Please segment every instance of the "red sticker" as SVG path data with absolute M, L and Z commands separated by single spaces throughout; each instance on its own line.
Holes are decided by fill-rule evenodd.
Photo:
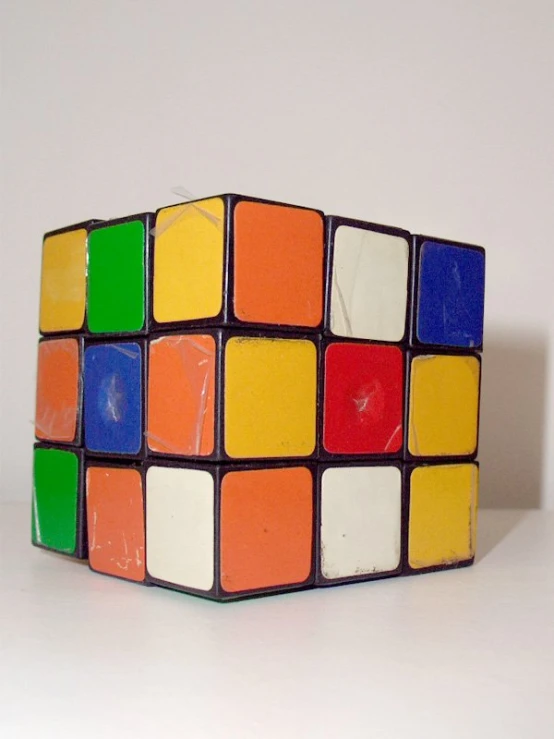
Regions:
M 398 347 L 349 343 L 333 343 L 326 349 L 325 360 L 324 415 L 323 444 L 327 452 L 341 454 L 392 454 L 401 450 L 403 431 L 402 419 L 403 413 L 403 353 Z

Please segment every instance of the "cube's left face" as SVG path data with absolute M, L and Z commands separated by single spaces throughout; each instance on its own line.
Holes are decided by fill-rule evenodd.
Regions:
M 80 556 L 83 545 L 82 536 L 82 528 L 78 519 L 80 492 L 80 458 L 75 452 L 56 449 L 36 447 L 34 454 L 34 478 L 32 524 L 32 539 L 35 544 L 69 555 Z
M 330 301 L 328 320 L 330 333 L 338 336 L 389 342 L 401 342 L 406 333 L 409 262 L 409 244 L 405 237 L 350 225 L 341 225 L 331 234 Z
M 145 543 L 144 502 L 142 476 L 139 469 L 109 466 L 89 465 L 86 477 L 86 492 L 87 524 L 89 543 L 89 562 L 92 569 L 99 572 L 139 582 L 145 580 Z
M 226 454 L 234 458 L 304 457 L 312 455 L 315 449 L 316 437 L 317 349 L 313 341 L 301 339 L 280 339 L 243 337 L 230 338 L 225 345 L 224 419 L 224 441 Z
M 83 328 L 85 316 L 87 231 L 83 227 L 46 237 L 43 244 L 39 330 L 43 333 L 79 331 Z
M 88 247 L 88 274 L 87 321 L 90 332 L 95 334 L 124 333 L 138 332 L 144 328 L 146 317 L 145 281 L 146 275 L 147 235 L 143 220 L 137 219 L 93 229 L 90 233 Z
M 143 349 L 139 343 L 131 342 L 88 345 L 85 350 L 84 373 L 84 424 L 85 446 L 87 450 L 97 453 L 128 455 L 136 455 L 141 452 L 143 441 Z
M 71 443 L 77 443 L 77 436 L 79 428 L 81 404 L 80 389 L 81 345 L 76 338 L 41 340 L 38 350 L 36 407 L 35 422 L 35 434 L 39 439 Z

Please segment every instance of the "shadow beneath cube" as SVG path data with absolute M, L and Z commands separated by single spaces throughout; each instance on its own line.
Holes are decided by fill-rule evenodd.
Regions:
M 498 331 L 493 329 L 487 332 L 483 357 L 479 460 L 481 464 L 480 487 L 480 508 L 540 508 L 543 477 L 543 439 L 545 424 L 547 349 L 546 338 L 541 334 Z
M 484 559 L 518 526 L 524 521 L 527 516 L 531 515 L 529 511 L 521 510 L 500 510 L 482 509 L 479 513 L 477 531 L 477 541 L 476 564 Z

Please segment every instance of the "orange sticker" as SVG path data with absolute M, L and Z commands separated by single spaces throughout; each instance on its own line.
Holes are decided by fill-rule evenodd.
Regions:
M 87 472 L 87 520 L 89 544 L 89 560 L 91 568 L 96 571 L 135 581 L 143 581 L 145 577 L 145 547 L 143 490 L 141 473 L 135 468 L 95 467 L 90 466 Z
M 318 326 L 322 318 L 323 308 L 323 217 L 316 211 L 294 207 L 246 201 L 240 201 L 234 210 L 234 268 L 235 272 L 234 301 L 235 314 L 241 320 L 249 322 L 312 327 Z
M 47 340 L 39 343 L 38 356 L 35 425 L 35 433 L 38 439 L 73 443 L 76 437 L 79 402 L 79 345 L 77 339 L 66 339 Z
M 147 432 L 148 446 L 152 451 L 189 456 L 208 456 L 214 451 L 214 433 L 215 358 L 216 344 L 212 335 L 194 335 L 166 336 L 151 342 L 149 351 L 148 411 Z
M 303 467 L 249 470 L 227 473 L 223 479 L 221 489 L 221 586 L 228 592 L 236 592 L 282 585 L 299 584 L 306 581 L 311 571 L 312 563 L 312 545 L 313 483 L 311 471 Z

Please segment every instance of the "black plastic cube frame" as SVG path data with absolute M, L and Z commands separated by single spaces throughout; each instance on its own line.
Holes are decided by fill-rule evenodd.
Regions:
M 49 342 L 59 340 L 68 340 L 72 339 L 77 341 L 79 357 L 78 362 L 78 401 L 76 424 L 76 431 L 74 439 L 70 442 L 53 439 L 44 439 L 37 437 L 35 432 L 35 437 L 38 443 L 44 443 L 71 449 L 82 446 L 83 432 L 83 415 L 84 377 L 84 343 L 82 335 L 63 334 L 63 335 L 48 336 L 40 337 L 39 341 L 39 345 L 45 342 Z
M 281 459 L 286 463 L 296 460 L 300 463 L 316 459 L 318 452 L 319 405 L 320 365 L 320 341 L 318 335 L 275 331 L 268 333 L 243 327 L 240 330 L 236 328 L 193 328 L 182 327 L 177 331 L 173 330 L 150 334 L 148 344 L 158 339 L 180 336 L 213 335 L 216 345 L 214 416 L 215 429 L 214 440 L 214 449 L 211 455 L 185 455 L 154 451 L 147 447 L 147 456 L 151 458 L 171 460 L 185 462 L 189 461 L 239 464 L 249 462 L 255 464 L 276 462 Z M 299 340 L 310 341 L 316 348 L 316 399 L 315 440 L 313 452 L 309 455 L 284 457 L 232 457 L 227 454 L 225 447 L 225 352 L 227 342 L 233 338 L 254 338 L 270 340 Z
M 106 459 L 86 456 L 84 470 L 84 487 L 85 493 L 84 498 L 85 502 L 84 507 L 87 530 L 89 532 L 87 506 L 88 490 L 87 486 L 88 482 L 88 470 L 91 468 L 110 468 L 122 470 L 135 470 L 139 472 L 141 477 L 143 497 L 143 513 L 144 529 L 146 524 L 146 509 L 145 504 L 146 500 L 145 477 L 145 472 L 143 463 L 135 459 L 122 460 L 117 462 L 110 458 Z M 137 581 L 93 568 L 89 559 L 89 568 L 92 572 L 129 583 L 144 586 L 151 586 L 152 584 L 146 579 L 146 563 L 145 566 L 145 579 L 141 581 Z M 146 562 L 146 540 L 145 542 L 145 564 Z
M 66 226 L 62 228 L 46 232 L 43 237 L 42 248 L 42 255 L 44 255 L 44 243 L 47 238 L 69 232 L 83 229 L 87 231 L 87 250 L 88 248 L 88 232 L 94 225 L 104 223 L 99 219 L 89 219 L 89 220 Z M 83 325 L 79 327 L 66 330 L 52 331 L 43 331 L 40 327 L 40 315 L 39 318 L 39 331 L 41 335 L 46 337 L 63 336 L 70 334 L 81 333 L 85 330 L 86 318 L 86 294 L 85 296 L 85 317 L 83 321 Z M 42 274 L 43 266 L 41 262 L 41 276 Z
M 87 278 L 86 293 L 86 300 L 85 323 L 83 330 L 86 337 L 92 340 L 107 338 L 113 339 L 138 337 L 146 335 L 150 331 L 151 299 L 151 278 L 153 254 L 153 239 L 154 213 L 146 212 L 109 220 L 91 224 L 88 228 L 88 237 L 93 232 L 108 227 L 120 225 L 131 222 L 138 221 L 143 224 L 145 236 L 144 255 L 144 319 L 142 328 L 138 331 L 102 332 L 92 332 L 89 327 L 88 318 L 89 282 Z M 87 255 L 88 253 L 88 242 L 87 244 Z
M 412 303 L 411 296 L 411 289 L 413 278 L 412 235 L 407 231 L 400 228 L 337 216 L 325 216 L 325 242 L 326 246 L 325 285 L 324 335 L 330 337 L 346 341 L 361 341 L 374 344 L 407 344 L 409 339 Z M 385 340 L 376 340 L 357 337 L 343 336 L 333 333 L 330 327 L 331 315 L 331 297 L 333 282 L 334 246 L 336 230 L 342 226 L 347 226 L 381 234 L 400 237 L 406 240 L 408 248 L 408 271 L 406 289 L 406 311 L 403 337 L 399 341 L 393 342 Z
M 427 463 L 434 463 L 441 464 L 448 461 L 457 462 L 471 462 L 475 460 L 478 454 L 480 430 L 481 400 L 482 366 L 482 359 L 480 354 L 472 351 L 456 352 L 439 350 L 434 347 L 426 347 L 426 349 L 416 349 L 408 351 L 406 359 L 404 417 L 404 461 L 413 462 L 417 466 Z M 412 454 L 409 449 L 410 411 L 411 383 L 411 375 L 412 359 L 419 356 L 434 356 L 473 357 L 477 359 L 480 368 L 479 375 L 478 400 L 476 445 L 473 453 L 466 455 L 428 455 L 420 456 Z
M 214 583 L 210 591 L 206 591 L 173 583 L 151 576 L 148 571 L 148 560 L 146 560 L 146 570 L 148 583 L 211 600 L 222 602 L 235 601 L 275 594 L 313 589 L 315 580 L 315 557 L 316 535 L 315 531 L 316 511 L 316 497 L 315 492 L 317 472 L 315 463 L 297 460 L 261 461 L 257 463 L 249 463 L 229 465 L 224 463 L 220 464 L 191 462 L 183 460 L 147 459 L 145 467 L 145 478 L 151 467 L 166 467 L 176 469 L 185 469 L 205 471 L 212 475 L 214 482 Z M 303 583 L 272 586 L 260 589 L 253 589 L 231 593 L 224 590 L 221 585 L 221 484 L 226 474 L 232 472 L 306 467 L 312 473 L 312 547 L 311 554 L 312 562 L 309 576 Z M 147 489 L 145 482 L 146 517 L 148 513 Z M 145 518 L 146 530 L 148 530 L 147 518 Z
M 409 561 L 409 534 L 411 487 L 410 483 L 412 473 L 416 468 L 432 466 L 432 467 L 465 464 L 472 464 L 479 470 L 479 461 L 466 459 L 461 461 L 455 458 L 446 458 L 437 463 L 433 463 L 423 462 L 419 464 L 405 464 L 403 468 L 403 484 L 405 499 L 404 497 L 402 532 L 403 539 L 402 544 L 403 559 L 402 564 L 403 574 L 409 576 L 441 571 L 446 570 L 458 569 L 470 566 L 475 562 L 475 556 L 456 562 L 442 564 L 421 568 L 411 568 Z
M 249 329 L 267 332 L 298 332 L 316 334 L 322 332 L 324 309 L 324 267 L 325 257 L 324 236 L 322 246 L 322 319 L 317 326 L 308 326 L 246 322 L 237 317 L 234 310 L 234 240 L 234 209 L 241 202 L 247 202 L 286 207 L 318 213 L 322 220 L 322 229 L 324 234 L 324 214 L 320 210 L 303 206 L 235 194 L 221 194 L 161 207 L 155 212 L 154 225 L 160 211 L 173 207 L 195 205 L 210 199 L 221 199 L 224 204 L 224 222 L 222 226 L 224 245 L 222 293 L 222 308 L 218 315 L 213 317 L 165 322 L 156 321 L 153 310 L 153 299 L 151 300 L 150 315 L 152 331 L 163 333 L 176 329 L 180 330 L 201 327 L 210 327 L 231 328 L 240 330 Z M 149 286 L 150 293 L 153 297 L 154 266 L 153 261 Z
M 405 435 L 405 428 L 403 428 L 401 448 L 397 451 L 389 453 L 337 453 L 329 452 L 325 449 L 324 438 L 325 382 L 326 378 L 325 369 L 325 360 L 327 349 L 333 344 L 351 344 L 379 346 L 395 348 L 401 351 L 403 364 L 402 423 L 405 427 L 406 413 L 406 405 L 407 361 L 407 349 L 404 345 L 381 342 L 369 342 L 365 340 L 335 336 L 322 338 L 320 348 L 318 374 L 319 378 L 318 387 L 317 454 L 317 460 L 336 464 L 345 463 L 351 461 L 355 465 L 364 461 L 384 462 L 404 459 Z
M 411 276 L 412 281 L 410 290 L 411 298 L 411 317 L 409 337 L 410 345 L 415 348 L 427 349 L 427 353 L 436 351 L 454 354 L 465 354 L 469 352 L 483 352 L 483 342 L 479 346 L 469 347 L 433 344 L 427 344 L 420 341 L 417 336 L 417 328 L 419 297 L 420 257 L 423 244 L 430 241 L 450 246 L 459 247 L 481 253 L 485 259 L 487 251 L 481 246 L 438 237 L 419 235 L 414 235 L 413 240 Z
M 315 536 L 316 545 L 315 558 L 315 587 L 332 587 L 345 584 L 398 577 L 404 574 L 404 563 L 406 558 L 405 545 L 407 541 L 405 529 L 406 520 L 407 497 L 403 462 L 398 460 L 384 461 L 353 461 L 339 462 L 335 460 L 333 463 L 318 464 L 316 488 L 316 513 Z M 374 467 L 394 467 L 399 470 L 401 477 L 401 506 L 400 539 L 401 548 L 399 563 L 396 569 L 387 572 L 367 573 L 333 579 L 328 579 L 323 575 L 321 567 L 321 536 L 322 514 L 322 480 L 324 472 L 329 468 L 341 468 Z
M 85 339 L 83 353 L 83 371 L 82 375 L 83 393 L 83 429 L 82 438 L 84 451 L 89 459 L 119 460 L 129 463 L 143 461 L 146 455 L 146 428 L 147 410 L 146 406 L 147 398 L 148 362 L 146 337 L 135 334 L 122 336 L 97 336 L 93 339 Z M 133 343 L 139 344 L 141 352 L 142 364 L 141 380 L 142 384 L 141 395 L 141 423 L 142 427 L 141 442 L 141 448 L 137 454 L 107 452 L 90 450 L 86 447 L 85 432 L 86 409 L 85 366 L 85 355 L 88 348 L 94 346 Z
M 74 553 L 68 553 L 60 551 L 36 542 L 32 541 L 33 546 L 51 552 L 75 559 L 86 560 L 88 557 L 88 541 L 86 519 L 86 508 L 84 482 L 85 478 L 84 473 L 84 461 L 85 455 L 81 448 L 61 446 L 56 443 L 42 442 L 38 442 L 34 444 L 33 449 L 49 449 L 71 453 L 75 454 L 78 459 L 78 480 L 76 532 L 76 547 Z

